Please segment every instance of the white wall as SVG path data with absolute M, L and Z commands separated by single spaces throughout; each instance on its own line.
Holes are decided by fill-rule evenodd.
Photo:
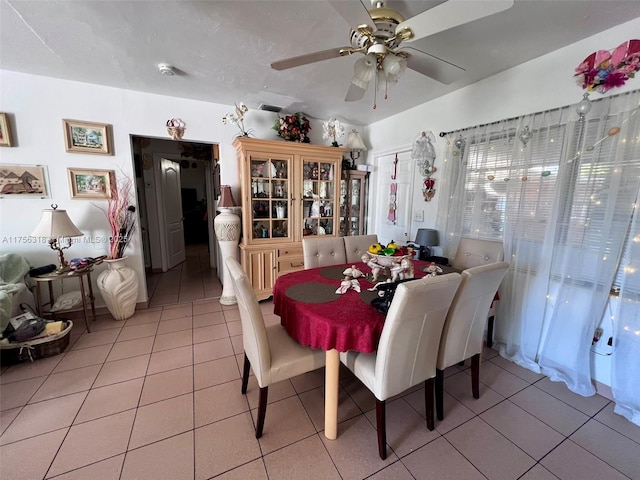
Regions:
M 234 109 L 230 106 L 138 92 L 0 70 L 0 111 L 8 113 L 12 124 L 14 147 L 0 149 L 0 164 L 44 165 L 48 167 L 50 198 L 0 198 L 0 251 L 20 253 L 29 259 L 35 267 L 56 262 L 57 258 L 47 245 L 26 243 L 21 237 L 30 235 L 40 218 L 42 209 L 47 208 L 54 202 L 66 210 L 73 221 L 85 234 L 85 238 L 109 235 L 108 224 L 102 212 L 86 200 L 70 199 L 67 168 L 115 169 L 118 175 L 134 176 L 130 140 L 130 134 L 169 139 L 165 125 L 167 119 L 179 117 L 187 124 L 183 140 L 220 144 L 221 183 L 230 185 L 238 192 L 237 164 L 232 141 L 239 132 L 235 126 L 222 124 L 222 116 Z M 111 124 L 113 133 L 114 156 L 71 153 L 65 152 L 62 125 L 62 118 Z M 245 127 L 252 130 L 256 138 L 279 139 L 271 128 L 276 118 L 275 113 L 249 110 L 245 118 Z M 147 301 L 144 280 L 144 263 L 139 232 L 127 250 L 129 265 L 137 271 L 141 285 L 138 302 Z M 66 259 L 107 254 L 108 245 L 104 243 L 78 243 L 65 252 Z M 312 144 L 329 144 L 322 137 L 322 121 L 311 119 L 312 129 L 310 136 Z M 97 299 L 97 305 L 103 305 L 102 299 Z M 106 201 L 94 202 L 105 206 Z M 101 271 L 104 267 L 99 265 L 96 270 Z M 352 126 L 345 125 L 347 132 Z

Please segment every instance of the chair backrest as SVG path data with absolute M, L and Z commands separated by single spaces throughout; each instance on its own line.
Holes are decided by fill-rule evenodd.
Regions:
M 491 263 L 499 262 L 504 259 L 504 254 L 502 242 L 469 238 L 461 238 L 456 253 L 452 266 L 461 270 Z
M 343 237 L 344 241 L 347 262 L 361 262 L 362 255 L 368 251 L 369 246 L 375 243 L 378 243 L 378 239 L 377 234 L 372 234 L 370 235 L 348 236 Z
M 438 346 L 446 316 L 456 291 L 461 281 L 461 275 L 456 273 L 433 277 L 426 277 L 402 283 L 398 285 L 386 318 L 377 350 L 373 393 L 380 399 L 386 399 L 430 378 L 435 376 Z
M 447 315 L 439 347 L 437 368 L 441 370 L 475 355 L 481 353 L 485 326 L 490 306 L 497 290 L 509 267 L 508 262 L 498 262 L 491 264 L 469 268 L 462 272 L 462 280 Z
M 260 387 L 268 385 L 270 380 L 271 354 L 263 316 L 252 286 L 240 263 L 232 257 L 228 257 L 225 262 L 231 276 L 240 312 L 244 351 L 249 360 Z
M 304 269 L 316 268 L 323 266 L 338 265 L 347 263 L 346 255 L 343 237 L 316 237 L 312 238 L 305 238 L 302 240 Z

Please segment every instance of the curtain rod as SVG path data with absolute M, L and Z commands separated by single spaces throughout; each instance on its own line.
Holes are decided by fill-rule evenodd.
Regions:
M 547 110 L 512 117 L 483 124 L 471 126 L 447 132 L 440 132 L 439 135 L 440 137 L 444 137 L 449 134 L 457 132 L 462 132 L 473 128 L 477 128 L 484 127 L 502 122 L 506 122 L 516 120 L 522 117 L 529 115 L 536 115 L 540 113 L 552 112 L 566 108 L 577 104 L 571 104 Z M 606 97 L 604 97 L 593 100 L 589 100 L 593 103 L 599 102 L 608 98 L 609 99 L 628 94 L 636 93 L 638 91 L 637 89 Z
M 519 119 L 525 116 L 530 115 L 535 115 L 539 113 L 546 112 L 553 112 L 565 108 L 570 105 L 562 107 L 558 107 L 540 112 L 535 112 L 532 114 L 526 114 L 512 117 L 482 124 L 467 127 L 447 132 L 440 132 L 439 135 L 440 137 L 444 137 L 449 134 L 457 132 L 462 132 L 474 128 L 479 128 L 500 123 L 503 122 L 507 122 Z

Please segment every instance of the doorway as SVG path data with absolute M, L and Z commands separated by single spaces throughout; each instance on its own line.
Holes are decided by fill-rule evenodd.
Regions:
M 218 159 L 218 144 L 179 141 L 131 135 L 136 179 L 136 191 L 140 214 L 140 225 L 145 266 L 147 273 L 147 292 L 150 303 L 164 276 L 172 280 L 164 283 L 173 288 L 171 295 L 161 291 L 165 297 L 179 299 L 179 277 L 187 277 L 197 270 L 209 277 L 215 277 L 217 253 L 213 227 L 214 207 L 219 188 L 219 171 L 216 167 Z

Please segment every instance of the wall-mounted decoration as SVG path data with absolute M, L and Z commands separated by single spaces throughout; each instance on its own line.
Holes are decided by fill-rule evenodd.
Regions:
M 70 187 L 71 198 L 76 199 L 109 199 L 111 196 L 112 184 L 115 179 L 115 170 L 82 169 L 68 168 L 69 181 Z
M 179 118 L 173 118 L 166 121 L 167 131 L 173 140 L 179 140 L 183 137 L 185 129 L 185 123 Z
M 425 201 L 429 201 L 435 196 L 435 180 L 430 178 L 437 169 L 434 165 L 436 156 L 433 144 L 437 140 L 431 131 L 422 131 L 415 140 L 412 149 L 411 158 L 417 161 L 418 169 L 421 175 L 425 178 L 422 190 Z
M 10 147 L 13 146 L 12 141 L 11 133 L 11 129 L 8 116 L 6 113 L 0 113 L 0 146 L 6 146 Z
M 576 77 L 578 85 L 590 92 L 594 90 L 600 93 L 605 93 L 612 88 L 623 86 L 629 78 L 633 78 L 635 73 L 640 70 L 640 40 L 633 39 L 623 43 L 613 50 L 599 50 L 591 54 L 576 67 L 574 76 Z
M 0 198 L 49 198 L 47 167 L 40 165 L 12 165 L 6 164 L 0 166 Z
M 106 155 L 112 155 L 110 125 L 106 124 L 63 119 L 63 126 L 66 151 L 73 153 L 86 153 Z

